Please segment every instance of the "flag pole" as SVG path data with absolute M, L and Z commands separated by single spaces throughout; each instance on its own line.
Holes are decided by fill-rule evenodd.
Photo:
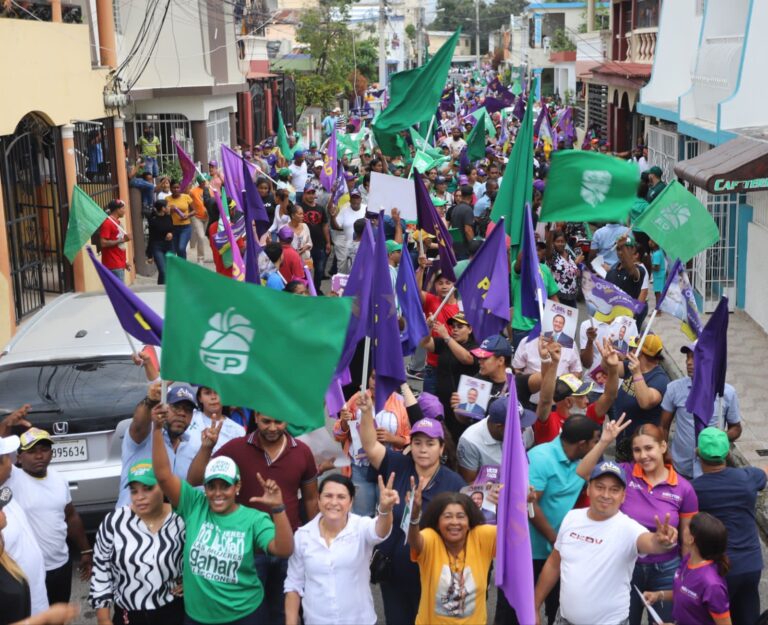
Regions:
M 258 164 L 254 163 L 253 163 L 258 172 L 260 172 L 260 173 L 274 184 L 275 184 L 276 186 L 277 182 L 261 169 Z
M 454 293 L 457 287 L 452 286 L 450 290 L 445 297 L 435 312 L 430 316 L 430 320 L 434 320 L 439 314 L 450 298 Z
M 127 331 L 123 330 L 128 343 L 131 349 L 133 357 L 134 356 L 135 357 L 138 353 L 134 344 L 130 336 Z
M 370 348 L 371 338 L 367 335 L 364 340 L 364 344 L 363 365 L 362 371 L 361 390 L 364 394 L 367 390 L 368 374 L 368 370 L 370 354 Z
M 541 289 L 537 289 L 537 299 L 541 324 L 541 331 L 544 332 L 544 327 L 543 323 L 544 319 L 544 310 L 543 295 Z
M 654 320 L 655 320 L 658 310 L 654 308 L 643 332 L 641 336 L 640 342 L 639 342 L 634 356 L 638 357 L 649 332 Z
M 427 133 L 425 137 L 425 140 L 428 145 L 430 144 L 429 138 L 431 134 L 435 119 L 436 119 L 436 115 L 433 115 L 430 121 L 430 122 Z
M 166 405 L 167 401 L 168 382 L 162 378 L 161 383 L 161 403 Z

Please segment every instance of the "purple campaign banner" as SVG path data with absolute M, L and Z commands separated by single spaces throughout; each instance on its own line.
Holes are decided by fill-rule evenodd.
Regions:
M 634 316 L 643 311 L 645 304 L 631 297 L 618 287 L 598 276 L 582 266 L 582 288 L 586 301 L 596 308 L 594 317 L 599 320 L 609 322 L 619 316 Z

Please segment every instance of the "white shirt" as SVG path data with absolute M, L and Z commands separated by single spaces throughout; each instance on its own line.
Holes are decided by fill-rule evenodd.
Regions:
M 42 552 L 46 571 L 53 570 L 65 565 L 69 560 L 69 552 L 67 544 L 67 528 L 64 509 L 72 501 L 68 483 L 55 469 L 49 467 L 45 478 L 35 478 L 14 465 L 6 485 L 11 488 L 15 500 L 26 513 L 30 528 Z
M 348 204 L 341 208 L 340 212 L 336 217 L 337 225 L 343 229 L 345 239 L 349 242 L 352 242 L 354 233 L 354 224 L 358 219 L 365 218 L 365 208 L 363 205 L 356 211 L 351 209 L 351 206 Z
M 289 169 L 292 174 L 291 180 L 292 184 L 297 191 L 303 192 L 308 178 L 308 172 L 306 163 L 302 162 L 298 167 L 294 162 L 289 165 Z
M 27 517 L 19 503 L 15 499 L 16 493 L 14 490 L 14 498 L 3 509 L 8 523 L 2 532 L 5 549 L 19 566 L 25 574 L 30 587 L 31 603 L 31 615 L 45 611 L 49 606 L 45 584 L 45 566 L 42 552 L 32 531 Z M 11 486 L 7 481 L 5 485 Z
M 530 342 L 526 336 L 520 343 L 515 352 L 512 362 L 512 366 L 514 370 L 521 370 L 525 374 L 535 373 L 541 371 L 541 362 L 538 350 L 538 337 Z M 558 364 L 557 375 L 558 377 L 567 373 L 573 373 L 580 377 L 583 370 L 578 350 L 574 348 L 562 348 L 560 360 Z M 531 396 L 530 401 L 536 404 L 539 399 L 539 393 L 536 393 Z
M 502 457 L 502 442 L 493 438 L 488 429 L 488 421 L 487 417 L 468 427 L 460 437 L 457 447 L 457 458 L 460 466 L 469 470 L 479 470 L 481 466 L 486 465 L 500 466 Z
M 218 449 L 231 440 L 245 436 L 245 428 L 227 417 L 225 417 L 220 430 L 217 443 L 212 453 L 215 453 Z M 212 419 L 199 410 L 195 409 L 187 431 L 191 435 L 202 438 L 202 430 L 212 427 Z
M 631 590 L 630 583 L 637 555 L 637 538 L 647 531 L 643 526 L 621 512 L 604 521 L 594 521 L 588 517 L 586 508 L 569 511 L 561 524 L 554 546 L 561 556 L 560 579 L 560 609 L 563 617 L 570 622 L 578 624 L 597 623 L 621 623 L 628 617 Z M 599 597 L 599 601 L 584 600 Z
M 304 621 L 307 625 L 333 625 L 352 622 L 362 625 L 374 625 L 377 621 L 370 589 L 370 560 L 374 547 L 386 539 L 378 536 L 375 530 L 376 519 L 350 514 L 345 527 L 328 546 L 320 534 L 319 523 L 322 515 L 318 515 L 311 521 L 298 529 L 294 536 L 294 551 L 289 560 L 284 592 L 297 592 L 302 598 Z

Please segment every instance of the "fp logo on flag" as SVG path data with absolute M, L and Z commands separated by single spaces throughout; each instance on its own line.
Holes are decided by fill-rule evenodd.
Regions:
M 209 325 L 213 328 L 206 333 L 200 346 L 199 354 L 204 365 L 209 369 L 217 373 L 228 375 L 237 375 L 244 372 L 248 364 L 250 345 L 255 335 L 250 320 L 236 313 L 235 307 L 230 307 L 223 313 L 216 313 L 209 320 Z
M 675 203 L 664 207 L 659 211 L 659 215 L 652 221 L 656 226 L 665 231 L 671 231 L 683 226 L 688 220 L 690 216 L 690 211 L 688 207 L 682 204 Z
M 583 200 L 593 208 L 605 200 L 607 193 L 610 188 L 612 179 L 610 172 L 602 171 L 587 170 L 582 173 L 582 177 L 580 193 Z

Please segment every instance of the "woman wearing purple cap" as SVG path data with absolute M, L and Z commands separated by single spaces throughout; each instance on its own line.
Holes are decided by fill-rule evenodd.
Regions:
M 458 492 L 465 484 L 464 480 L 456 473 L 442 465 L 441 458 L 445 448 L 443 425 L 438 421 L 426 418 L 415 423 L 411 429 L 411 446 L 403 454 L 387 448 L 377 440 L 371 400 L 366 394 L 360 393 L 357 397 L 357 402 L 362 414 L 359 433 L 364 450 L 372 467 L 384 478 L 395 472 L 394 489 L 399 493 L 400 501 L 393 509 L 393 530 L 388 539 L 378 546 L 371 564 L 376 573 L 373 581 L 380 581 L 387 625 L 400 625 L 414 623 L 419 606 L 421 590 L 418 566 L 411 561 L 409 548 L 405 543 L 405 533 L 399 528 L 404 515 L 406 494 L 411 492 L 411 479 L 425 482 L 422 498 L 426 505 L 439 494 L 445 492 Z

